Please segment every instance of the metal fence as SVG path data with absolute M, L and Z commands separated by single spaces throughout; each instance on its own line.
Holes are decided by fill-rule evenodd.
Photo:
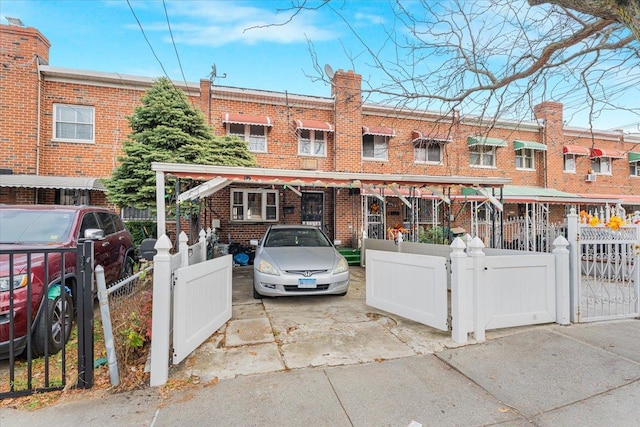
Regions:
M 76 248 L 20 250 L 0 250 L 0 262 L 7 277 L 7 289 L 3 290 L 0 300 L 0 378 L 0 399 L 63 389 L 69 384 L 71 378 L 75 380 L 75 388 L 90 388 L 93 383 L 93 355 L 92 264 L 92 241 L 85 241 Z M 75 313 L 76 327 L 72 327 Z

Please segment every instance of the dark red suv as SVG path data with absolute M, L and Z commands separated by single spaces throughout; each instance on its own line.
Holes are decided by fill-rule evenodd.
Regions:
M 32 325 L 32 350 L 35 355 L 43 355 L 46 350 L 50 354 L 58 352 L 68 339 L 74 315 L 76 280 L 76 251 L 64 252 L 64 274 L 62 274 L 62 253 L 54 250 L 76 247 L 81 236 L 94 239 L 94 264 L 104 266 L 107 285 L 132 274 L 134 261 L 134 250 L 130 234 L 117 214 L 105 208 L 89 206 L 27 205 L 0 205 L 0 358 L 8 358 L 10 342 L 10 288 L 13 287 L 13 340 L 14 354 L 22 353 L 27 343 L 28 285 L 30 278 Z M 38 253 L 38 249 L 46 249 L 48 254 Z M 19 251 L 30 251 L 31 256 Z M 13 275 L 10 269 L 13 264 Z

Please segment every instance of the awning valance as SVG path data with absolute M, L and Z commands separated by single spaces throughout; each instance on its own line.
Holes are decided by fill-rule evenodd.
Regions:
M 380 126 L 363 126 L 363 135 L 372 135 L 392 137 L 396 136 L 395 130 L 392 128 Z
M 486 137 L 476 136 L 469 136 L 467 139 L 468 146 L 471 147 L 479 145 L 487 146 L 500 147 L 504 147 L 508 146 L 507 141 L 497 138 Z
M 629 152 L 628 154 L 628 158 L 629 162 L 633 162 L 640 161 L 640 153 L 633 152 Z
M 8 175 L 0 175 L 0 187 L 44 188 L 59 189 L 107 191 L 104 185 L 100 180 L 100 178 L 51 176 L 33 175 L 10 174 Z
M 435 143 L 447 143 L 452 142 L 450 135 L 446 134 L 441 134 L 425 132 L 414 130 L 412 133 L 412 142 L 431 141 Z
M 601 157 L 605 157 L 617 159 L 624 158 L 626 154 L 622 151 L 612 149 L 592 148 L 590 152 L 590 157 L 595 158 Z
M 223 115 L 223 123 L 247 124 L 252 125 L 266 126 L 271 127 L 273 124 L 269 116 L 265 116 L 247 115 L 235 113 L 230 113 L 228 112 Z
M 531 141 L 519 140 L 514 140 L 514 150 L 527 149 L 545 151 L 547 150 L 547 146 L 544 144 L 536 142 Z
M 589 156 L 590 154 L 590 149 L 586 147 L 574 145 L 563 145 L 563 154 L 581 155 L 585 156 Z
M 299 129 L 313 130 L 329 132 L 333 132 L 334 128 L 332 124 L 324 121 L 314 120 L 303 120 L 297 119 L 299 120 L 295 120 L 296 128 Z

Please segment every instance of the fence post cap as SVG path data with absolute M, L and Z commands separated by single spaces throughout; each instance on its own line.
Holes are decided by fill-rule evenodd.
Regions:
M 163 234 L 158 240 L 155 245 L 154 248 L 159 251 L 162 250 L 169 251 L 172 247 L 173 246 L 170 239 L 169 238 L 166 234 Z

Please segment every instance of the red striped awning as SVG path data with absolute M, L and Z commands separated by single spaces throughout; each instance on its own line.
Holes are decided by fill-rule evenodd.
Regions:
M 363 129 L 363 135 L 372 135 L 392 137 L 396 136 L 395 130 L 392 128 L 380 126 L 363 126 L 362 131 Z
M 614 159 L 625 158 L 625 152 L 617 150 L 612 149 L 592 148 L 590 152 L 590 157 L 594 158 L 601 157 L 616 158 Z
M 590 153 L 590 149 L 586 147 L 574 145 L 564 145 L 563 148 L 563 154 L 568 154 L 579 155 L 588 156 L 592 153 Z
M 304 120 L 298 119 L 300 120 L 295 120 L 297 130 L 298 129 L 315 130 L 320 131 L 333 132 L 334 128 L 332 124 L 324 121 L 314 120 Z
M 245 115 L 246 114 L 230 113 L 228 112 L 223 115 L 222 123 L 248 124 L 250 125 L 269 126 L 267 127 L 273 126 L 271 119 L 267 116 Z
M 412 133 L 412 142 L 425 141 L 430 141 L 446 143 L 452 142 L 450 135 L 446 134 L 442 134 L 426 132 L 414 130 Z

